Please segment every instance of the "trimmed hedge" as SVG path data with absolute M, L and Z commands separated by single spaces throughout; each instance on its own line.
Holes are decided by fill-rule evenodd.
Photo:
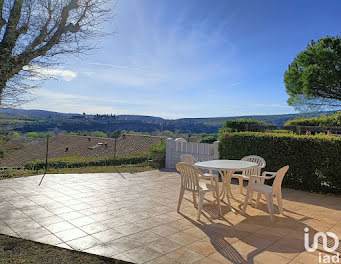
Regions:
M 271 125 L 263 121 L 262 121 L 251 119 L 238 118 L 238 119 L 229 120 L 225 120 L 224 124 L 223 124 L 222 128 L 219 129 L 219 134 L 221 134 L 227 132 L 236 132 L 249 130 L 250 131 L 263 131 L 266 129 L 263 127 Z M 248 129 L 246 128 L 249 127 Z
M 289 165 L 290 169 L 284 179 L 282 186 L 297 189 L 317 192 L 332 193 L 341 193 L 341 138 L 322 136 L 303 136 L 283 134 L 248 132 L 240 132 L 236 133 L 225 133 L 220 135 L 219 153 L 221 159 L 240 159 L 245 156 L 250 155 L 258 155 L 263 157 L 267 163 L 265 170 L 270 171 L 276 171 L 283 166 Z
M 284 125 L 285 126 L 295 126 L 299 125 L 304 126 L 319 126 L 330 127 L 330 126 L 334 127 L 341 126 L 341 112 L 338 112 L 328 116 L 324 115 L 323 115 L 319 117 L 307 118 L 296 117 L 295 119 L 287 121 Z
M 149 153 L 139 153 L 141 154 L 127 155 L 117 156 L 115 160 L 113 157 L 109 157 L 105 158 L 106 157 L 94 158 L 86 158 L 77 156 L 73 157 L 57 158 L 48 159 L 48 168 L 53 168 L 57 169 L 62 168 L 78 168 L 94 166 L 106 166 L 136 164 L 140 164 L 146 162 L 149 158 Z M 33 170 L 45 169 L 45 160 L 38 160 L 36 161 L 30 162 L 24 165 L 24 169 Z

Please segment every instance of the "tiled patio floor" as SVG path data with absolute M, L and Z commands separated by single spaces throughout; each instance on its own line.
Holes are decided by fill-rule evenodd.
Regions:
M 311 253 L 304 252 L 304 227 L 308 226 L 312 235 L 317 231 L 332 231 L 341 238 L 341 198 L 283 189 L 285 216 L 279 216 L 277 206 L 275 223 L 271 224 L 264 201 L 258 210 L 249 205 L 246 216 L 240 215 L 241 203 L 244 197 L 236 186 L 232 188 L 237 199 L 231 201 L 235 212 L 229 211 L 227 206 L 223 203 L 223 218 L 218 219 L 216 207 L 212 205 L 207 205 L 201 222 L 196 221 L 196 210 L 193 206 L 191 195 L 187 194 L 182 204 L 181 215 L 176 212 L 179 191 L 180 177 L 177 173 L 169 172 L 152 171 L 136 174 L 123 173 L 124 178 L 118 174 L 47 175 L 42 185 L 38 188 L 39 176 L 0 181 L 0 233 L 64 247 L 139 263 L 212 263 L 318 263 L 318 252 L 326 253 L 322 250 Z

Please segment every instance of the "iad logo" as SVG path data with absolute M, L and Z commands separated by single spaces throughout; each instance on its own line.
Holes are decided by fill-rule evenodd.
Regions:
M 317 250 L 318 248 L 318 239 L 321 238 L 322 240 L 322 246 L 324 250 L 325 251 L 330 253 L 336 251 L 336 249 L 338 249 L 339 244 L 339 240 L 337 236 L 334 233 L 330 232 L 322 233 L 324 232 L 318 232 L 314 235 L 312 247 L 310 247 L 309 242 L 309 228 L 305 227 L 307 228 L 304 228 L 305 233 L 304 236 L 304 243 L 305 249 L 309 252 L 313 252 Z M 333 256 L 327 255 L 322 256 L 321 252 L 320 254 L 319 252 L 319 263 L 340 263 L 340 260 L 339 253 Z M 329 246 L 328 239 L 327 235 L 332 238 L 334 239 L 334 245 L 330 247 Z

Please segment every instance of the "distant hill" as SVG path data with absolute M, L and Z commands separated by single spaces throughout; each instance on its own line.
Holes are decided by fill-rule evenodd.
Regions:
M 51 117 L 60 116 L 73 116 L 77 115 L 80 116 L 80 114 L 72 114 L 55 112 L 42 110 L 26 110 L 20 109 L 4 108 L 0 108 L 0 117 L 3 118 L 16 118 L 39 119 L 43 119 Z
M 55 130 L 63 130 L 68 132 L 85 131 L 102 131 L 107 133 L 118 129 L 127 131 L 150 132 L 168 130 L 175 132 L 186 133 L 216 133 L 226 120 L 241 118 L 245 118 L 263 121 L 278 126 L 282 126 L 286 121 L 291 120 L 298 116 L 307 117 L 313 117 L 323 115 L 321 114 L 329 115 L 335 112 L 322 112 L 306 114 L 262 115 L 239 116 L 231 117 L 195 118 L 185 118 L 173 120 L 164 119 L 160 117 L 133 115 L 86 115 L 67 113 L 69 114 L 40 110 L 28 110 L 0 108 L 0 120 L 11 120 L 10 125 L 6 128 L 9 130 L 17 130 L 23 132 L 35 131 L 39 132 Z M 30 122 L 21 122 L 24 120 L 30 120 Z
M 0 118 L 17 118 L 40 119 L 44 119 L 54 117 L 80 117 L 84 115 L 74 113 L 62 113 L 50 111 L 42 110 L 30 110 L 18 109 L 4 108 L 0 108 Z M 116 115 L 117 119 L 124 120 L 143 120 L 147 121 L 164 120 L 163 118 L 159 117 L 148 116 L 136 115 Z M 95 115 L 85 115 L 87 117 L 92 117 Z

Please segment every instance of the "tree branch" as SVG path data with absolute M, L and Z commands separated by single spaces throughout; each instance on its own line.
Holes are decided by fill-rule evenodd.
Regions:
M 3 48 L 7 50 L 8 52 L 12 52 L 12 50 L 15 46 L 16 41 L 20 33 L 17 29 L 18 24 L 20 20 L 21 14 L 22 9 L 24 0 L 14 0 L 13 8 L 11 9 L 10 16 L 3 39 L 2 44 L 1 42 L 2 48 Z
M 6 20 L 3 18 L 4 1 L 5 0 L 0 0 L 0 31 L 1 31 L 3 26 L 7 24 Z
M 16 60 L 16 67 L 14 68 L 12 73 L 15 74 L 17 73 L 26 65 L 32 60 L 40 56 L 44 56 L 54 45 L 58 44 L 63 34 L 70 32 L 74 33 L 80 30 L 80 25 L 74 25 L 70 23 L 66 27 L 67 20 L 71 11 L 78 8 L 78 0 L 72 0 L 68 5 L 63 8 L 61 15 L 61 19 L 58 26 L 56 31 L 52 37 L 48 40 L 46 44 L 39 48 L 34 49 L 42 43 L 44 39 L 47 35 L 47 29 L 50 19 L 46 22 L 40 34 L 33 42 Z M 52 16 L 52 13 L 49 15 Z

